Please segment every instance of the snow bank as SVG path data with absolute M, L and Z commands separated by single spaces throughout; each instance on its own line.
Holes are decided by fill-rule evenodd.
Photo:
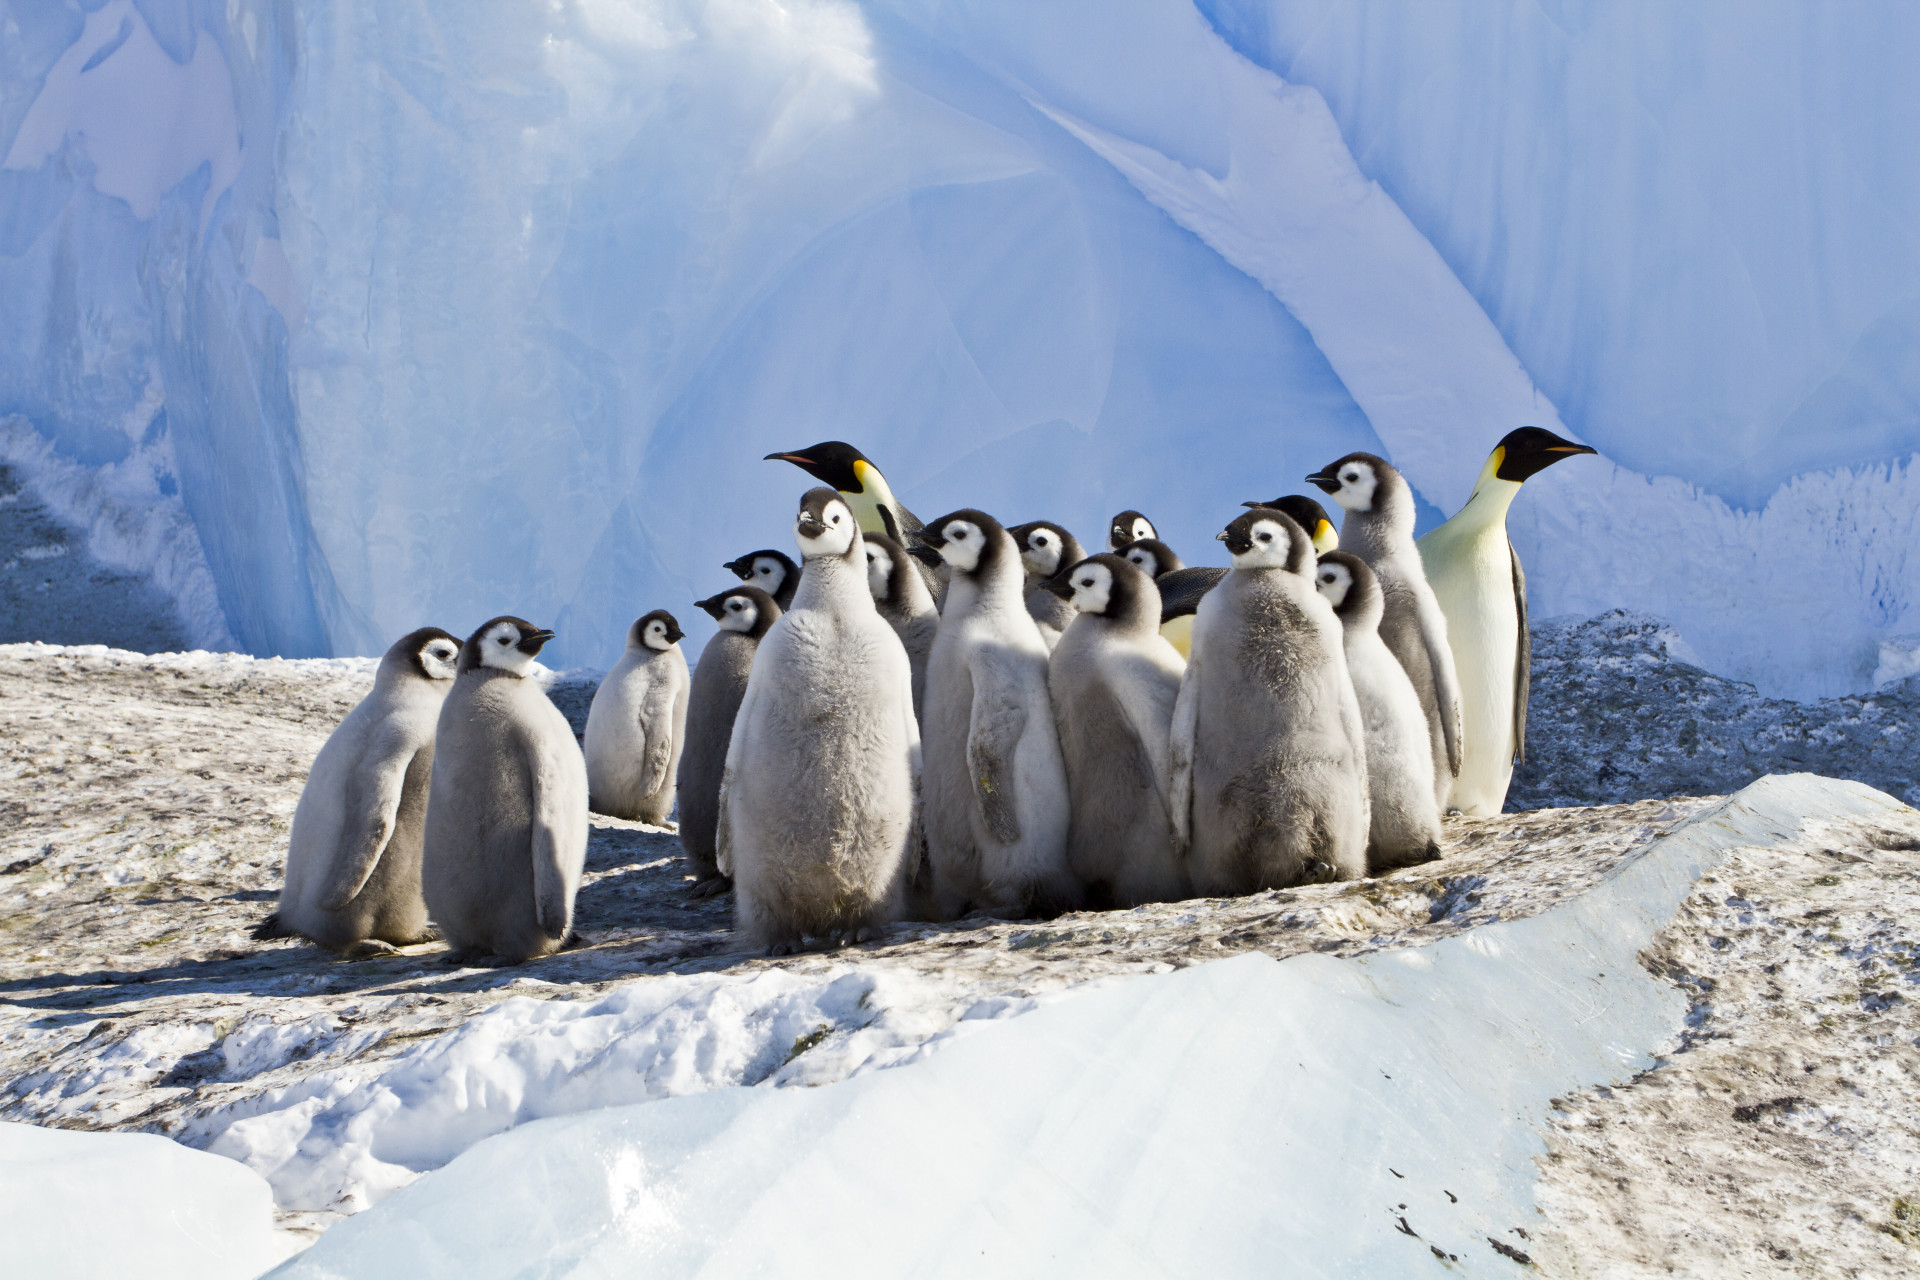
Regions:
M 200 1153 L 154 1135 L 85 1133 L 0 1122 L 0 1230 L 9 1275 L 113 1280 L 135 1275 L 148 1280 L 248 1280 L 300 1248 L 300 1241 L 275 1232 L 271 1191 L 258 1176 L 236 1164 Z
M 968 505 L 1095 530 L 1119 507 L 1149 509 L 1176 547 L 1201 549 L 1243 498 L 1272 495 L 1349 448 L 1382 449 L 1406 467 L 1432 518 L 1461 500 L 1491 442 L 1522 422 L 1565 426 L 1620 465 L 1581 460 L 1539 478 L 1514 515 L 1542 615 L 1626 607 L 1672 619 L 1712 669 L 1796 698 L 1869 688 L 1882 640 L 1917 631 L 1912 512 L 1920 308 L 1920 170 L 1908 145 L 1920 95 L 1908 82 L 1920 21 L 1886 6 L 1675 6 L 1434 3 L 1410 19 L 1396 6 L 1244 0 L 604 0 L 583 4 L 108 0 L 89 14 L 49 4 L 15 20 L 0 111 L 0 406 L 77 469 L 141 468 L 192 523 L 207 575 L 165 569 L 195 626 L 217 614 L 242 648 L 266 654 L 372 653 L 429 619 L 457 632 L 504 610 L 556 626 L 556 662 L 607 666 L 638 613 L 710 594 L 732 554 L 784 541 L 800 474 L 760 455 L 829 436 L 860 441 L 916 508 Z M 130 545 L 174 546 L 159 524 Z
M 1695 879 L 1734 846 L 1778 841 L 1820 821 L 1905 811 L 1868 787 L 1798 775 L 1760 781 L 1659 842 L 1597 889 L 1532 919 L 1490 925 L 1431 946 L 1343 960 L 1308 953 L 1277 963 L 1255 953 L 1064 1000 L 909 1065 L 816 1090 L 727 1090 L 529 1124 L 479 1144 L 448 1166 L 338 1227 L 277 1274 L 293 1277 L 774 1274 L 789 1275 L 1236 1275 L 1269 1273 L 1278 1257 L 1298 1276 L 1509 1274 L 1525 1248 L 1540 1122 L 1556 1093 L 1633 1074 L 1683 1025 L 1684 995 L 1642 970 L 1636 956 L 1683 901 Z
M 351 1067 L 322 1072 L 191 1121 L 180 1138 L 246 1164 L 270 1182 L 282 1210 L 358 1212 L 485 1138 L 534 1119 L 737 1086 L 818 1085 L 913 1059 L 965 1029 L 1032 1009 L 1035 997 L 964 997 L 958 987 L 901 971 L 837 966 L 824 977 L 769 970 L 747 976 L 711 974 L 663 977 L 623 986 L 599 1000 L 508 999 L 447 1034 L 367 1069 Z M 228 1057 L 285 1052 L 281 1042 L 238 1048 L 228 1039 Z M 301 1035 L 301 1026 L 275 1027 L 263 1026 L 282 1040 Z

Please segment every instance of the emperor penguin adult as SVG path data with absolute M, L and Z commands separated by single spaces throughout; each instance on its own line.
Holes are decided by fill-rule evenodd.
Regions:
M 293 817 L 282 892 L 277 911 L 253 930 L 257 940 L 297 935 L 340 954 L 381 954 L 434 937 L 421 891 L 421 849 L 438 713 L 456 675 L 460 641 L 439 628 L 425 627 L 408 634 L 388 648 L 376 672 L 374 686 L 335 729 L 314 760 Z
M 1076 613 L 1070 604 L 1048 589 L 1047 584 L 1064 568 L 1086 557 L 1077 539 L 1062 526 L 1048 521 L 1035 521 L 1013 527 L 1007 531 L 1019 549 L 1022 565 L 1026 572 L 1024 583 L 1026 605 L 1050 651 L 1056 646 L 1061 635 Z
M 1463 755 L 1450 802 L 1466 814 L 1487 815 L 1502 811 L 1515 762 L 1523 760 L 1530 675 L 1530 649 L 1524 572 L 1505 530 L 1508 511 L 1525 480 L 1563 459 L 1597 451 L 1530 425 L 1509 433 L 1493 449 L 1464 508 L 1424 536 L 1417 544 L 1429 583 L 1445 619 L 1461 688 Z
M 1379 636 L 1378 627 L 1384 612 L 1384 598 L 1375 576 L 1363 560 L 1348 551 L 1332 550 L 1320 555 L 1315 581 L 1342 624 L 1344 652 L 1360 711 L 1365 741 L 1370 807 L 1367 865 L 1371 874 L 1439 858 L 1442 824 L 1433 784 L 1433 765 L 1427 721 L 1411 681 Z
M 690 674 L 679 644 L 684 635 L 672 613 L 656 609 L 638 618 L 629 628 L 624 653 L 596 688 L 583 735 L 591 810 L 660 827 L 674 810 L 676 776 L 684 745 Z
M 1263 507 L 1280 510 L 1291 517 L 1310 535 L 1316 554 L 1324 554 L 1337 548 L 1339 544 L 1339 534 L 1322 505 L 1310 497 L 1295 494 L 1284 496 L 1271 501 L 1246 501 L 1241 504 L 1248 508 Z
M 1207 566 L 1187 566 L 1174 551 L 1158 538 L 1142 538 L 1128 544 L 1119 554 L 1153 577 L 1161 602 L 1160 634 L 1174 647 L 1184 661 L 1190 652 L 1194 616 L 1200 601 L 1227 573 L 1227 569 Z
M 1182 899 L 1190 893 L 1186 872 L 1174 853 L 1167 797 L 1171 721 L 1185 663 L 1159 632 L 1160 598 L 1151 578 L 1130 561 L 1108 552 L 1073 563 L 1049 583 L 1050 591 L 1069 600 L 1077 613 L 1053 650 L 1048 680 L 1071 801 L 1066 857 L 1093 907 L 1123 907 Z
M 568 721 L 531 676 L 536 656 L 554 634 L 514 616 L 501 616 L 482 624 L 461 647 L 458 678 L 440 710 L 425 828 L 422 880 L 427 909 L 452 949 L 451 962 L 516 963 L 557 951 L 570 937 L 574 899 L 583 873 L 589 826 L 587 768 Z
M 792 609 L 782 614 L 760 641 L 730 740 L 720 798 L 719 869 L 734 880 L 736 928 L 747 942 L 780 954 L 799 948 L 806 936 L 863 939 L 904 913 L 910 854 L 918 845 L 915 816 L 920 740 L 912 707 L 910 666 L 900 639 L 876 609 L 868 584 L 866 551 L 853 511 L 835 490 L 815 487 L 802 497 L 794 528 L 803 559 L 801 580 Z
M 1312 546 L 1303 528 L 1279 510 L 1253 509 L 1236 518 L 1222 533 L 1234 567 L 1203 599 L 1196 616 L 1192 652 L 1175 706 L 1170 742 L 1170 803 L 1175 849 L 1182 854 L 1195 892 L 1212 897 L 1364 875 L 1370 817 L 1363 727 L 1345 657 L 1340 623 L 1315 586 Z
M 913 704 L 917 722 L 923 713 L 926 666 L 940 618 L 923 576 L 910 567 L 911 557 L 898 541 L 884 534 L 862 534 L 868 565 L 868 584 L 879 615 L 893 627 L 907 653 L 911 670 Z
M 1374 454 L 1356 452 L 1345 456 L 1305 479 L 1331 495 L 1344 510 L 1338 548 L 1358 555 L 1373 570 L 1383 594 L 1384 612 L 1378 633 L 1411 678 L 1426 715 L 1435 770 L 1435 799 L 1444 813 L 1462 760 L 1463 741 L 1460 688 L 1446 620 L 1429 584 L 1413 536 L 1416 515 L 1413 492 L 1397 468 Z
M 857 448 L 843 441 L 824 441 L 805 449 L 767 454 L 765 459 L 789 461 L 838 493 L 856 517 L 863 534 L 882 533 L 910 547 L 924 524 L 896 498 L 881 470 Z M 937 603 L 941 598 L 945 580 L 926 564 L 916 564 Z
M 946 919 L 977 911 L 1000 915 L 1053 914 L 1079 905 L 1081 894 L 1066 857 L 1069 793 L 1048 691 L 1048 650 L 1024 603 L 1024 567 L 1014 540 L 996 519 L 976 509 L 960 509 L 930 523 L 921 536 L 952 570 L 949 590 L 929 661 L 925 696 L 923 809 L 934 907 Z
M 1144 539 L 1158 539 L 1158 532 L 1152 522 L 1142 513 L 1129 509 L 1116 514 L 1108 524 L 1107 551 L 1120 552 L 1131 543 Z
M 731 889 L 731 879 L 719 872 L 717 858 L 720 789 L 731 735 L 759 643 L 783 611 L 771 595 L 758 587 L 743 584 L 696 603 L 715 620 L 720 628 L 703 649 L 692 676 L 685 732 L 686 747 L 680 758 L 677 780 L 680 841 L 696 880 L 691 892 L 696 897 L 710 897 Z
M 783 611 L 790 606 L 799 581 L 800 567 L 782 551 L 763 548 L 722 565 L 743 582 L 761 589 L 768 593 Z

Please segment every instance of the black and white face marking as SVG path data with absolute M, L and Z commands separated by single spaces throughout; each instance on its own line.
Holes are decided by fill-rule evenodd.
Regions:
M 1244 532 L 1236 536 L 1233 528 L 1219 536 L 1228 545 L 1233 567 L 1239 569 L 1286 568 L 1292 543 L 1286 529 L 1276 521 L 1270 519 L 1242 517 L 1235 525 L 1247 520 Z
M 724 630 L 742 633 L 752 632 L 757 621 L 758 607 L 752 598 L 736 595 L 725 598 L 718 622 L 719 627 Z
M 1043 526 L 1035 528 L 1028 533 L 1021 558 L 1024 567 L 1029 573 L 1043 578 L 1051 577 L 1059 571 L 1063 547 L 1062 539 L 1052 530 Z
M 1135 511 L 1124 511 L 1114 517 L 1110 525 L 1108 541 L 1110 551 L 1119 551 L 1132 542 L 1143 539 L 1154 539 L 1158 536 L 1155 527 L 1142 513 Z
M 1330 491 L 1335 501 L 1345 510 L 1359 512 L 1372 511 L 1379 483 L 1379 476 L 1373 465 L 1361 459 L 1350 459 L 1340 463 L 1334 478 L 1338 486 Z
M 642 642 L 646 647 L 655 651 L 663 652 L 672 646 L 673 642 L 670 638 L 668 628 L 664 621 L 655 619 L 645 625 L 642 635 Z
M 888 600 L 894 564 L 891 556 L 884 548 L 868 540 L 864 545 L 868 563 L 867 577 L 870 593 L 877 602 Z
M 419 664 L 430 680 L 450 680 L 456 677 L 459 652 L 458 643 L 447 637 L 439 637 L 430 641 L 419 650 Z
M 1128 548 L 1123 555 L 1125 559 L 1138 567 L 1151 578 L 1157 578 L 1160 574 L 1159 559 L 1150 548 L 1134 546 Z
M 1316 586 L 1320 593 L 1336 611 L 1342 608 L 1353 585 L 1353 573 L 1346 565 L 1335 562 L 1321 562 L 1316 570 Z
M 846 503 L 831 490 L 817 489 L 805 494 L 795 524 L 796 540 L 804 557 L 845 556 L 857 532 L 854 516 Z
M 760 587 L 770 595 L 776 595 L 784 584 L 787 574 L 786 565 L 771 557 L 762 556 L 754 558 L 751 568 L 752 576 L 749 580 L 755 585 Z
M 944 540 L 938 549 L 942 558 L 957 572 L 972 573 L 978 566 L 986 545 L 985 531 L 972 521 L 956 519 L 946 522 L 941 528 L 940 535 Z
M 480 640 L 480 666 L 506 671 L 517 676 L 524 676 L 534 664 L 537 654 L 553 633 L 539 630 L 527 632 L 513 622 L 499 621 L 488 627 Z
M 1106 565 L 1088 561 L 1073 569 L 1069 582 L 1072 589 L 1071 604 L 1080 612 L 1097 615 L 1105 614 L 1112 602 L 1113 573 Z

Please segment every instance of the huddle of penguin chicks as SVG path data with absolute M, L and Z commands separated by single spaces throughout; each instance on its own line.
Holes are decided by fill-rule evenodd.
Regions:
M 322 749 L 296 813 L 281 906 L 256 936 L 302 935 L 334 950 L 368 954 L 444 934 L 458 961 L 514 962 L 550 953 L 567 942 L 591 809 L 661 825 L 678 804 L 679 832 L 701 896 L 734 890 L 736 927 L 748 943 L 784 955 L 811 938 L 861 942 L 892 920 L 1044 915 L 1348 879 L 1433 859 L 1463 750 L 1461 692 L 1443 616 L 1415 546 L 1412 490 L 1388 462 L 1357 452 L 1308 477 L 1346 509 L 1338 543 L 1319 503 L 1299 495 L 1253 504 L 1221 532 L 1232 568 L 1187 567 L 1138 511 L 1114 517 L 1105 552 L 1089 556 L 1066 529 L 1045 520 L 1007 528 L 982 511 L 962 508 L 923 526 L 893 499 L 877 469 L 852 447 L 834 442 L 782 457 L 831 482 L 802 496 L 793 526 L 802 561 L 765 549 L 726 565 L 743 583 L 699 603 L 720 625 L 690 676 L 672 615 L 655 610 L 631 625 L 625 654 L 595 692 L 582 751 L 528 670 L 550 633 L 510 616 L 489 621 L 463 644 L 431 627 L 400 640 L 383 660 L 374 690 Z M 1543 433 L 1557 454 L 1592 451 Z

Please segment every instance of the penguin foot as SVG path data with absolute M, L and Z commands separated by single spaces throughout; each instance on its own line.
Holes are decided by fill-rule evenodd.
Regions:
M 449 967 L 469 967 L 475 965 L 485 957 L 486 953 L 475 947 L 453 948 L 442 957 L 442 962 Z
M 444 940 L 443 936 L 437 928 L 429 926 L 420 931 L 407 945 L 417 945 Z
M 766 953 L 768 957 L 781 957 L 795 955 L 803 950 L 803 943 L 798 940 L 787 940 L 772 943 L 768 947 Z
M 337 953 L 339 958 L 346 961 L 366 959 L 400 954 L 399 949 L 390 943 L 376 939 L 365 939 L 350 945 Z
M 275 912 L 256 924 L 249 933 L 254 941 L 266 941 L 295 936 L 295 931 L 283 925 L 279 913 Z
M 497 954 L 486 954 L 471 962 L 473 967 L 494 969 L 512 967 L 516 967 L 524 962 L 524 957 L 516 957 Z
M 570 931 L 557 950 L 563 951 L 572 950 L 588 945 L 587 939 L 577 931 Z
M 716 874 L 698 881 L 689 892 L 689 896 L 694 899 L 708 899 L 731 891 L 733 887 L 732 879 L 728 876 Z

